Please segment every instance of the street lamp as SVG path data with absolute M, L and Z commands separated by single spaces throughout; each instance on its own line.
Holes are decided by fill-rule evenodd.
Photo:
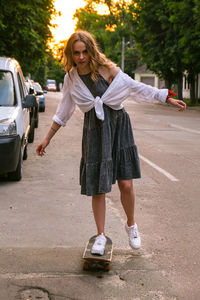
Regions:
M 124 73 L 124 61 L 125 47 L 125 39 L 126 38 L 122 37 L 122 47 L 121 62 L 121 69 Z
M 125 37 L 122 37 L 122 46 L 121 61 L 121 69 L 124 73 L 125 61 L 125 46 L 126 46 L 130 45 L 130 41 L 127 41 L 125 44 Z

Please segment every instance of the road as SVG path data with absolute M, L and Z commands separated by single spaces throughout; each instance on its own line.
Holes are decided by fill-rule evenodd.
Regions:
M 55 136 L 47 149 L 46 157 L 41 158 L 36 155 L 35 148 L 42 139 L 50 126 L 52 116 L 61 97 L 60 93 L 49 92 L 46 99 L 47 107 L 45 113 L 40 113 L 39 127 L 36 131 L 34 144 L 29 144 L 28 159 L 24 163 L 22 182 L 12 182 L 0 181 L 0 261 L 0 300 L 27 299 L 26 289 L 33 289 L 29 293 L 46 292 L 42 299 L 142 299 L 163 299 L 198 300 L 200 296 L 199 282 L 200 278 L 200 225 L 199 221 L 200 209 L 200 110 L 190 109 L 183 113 L 178 112 L 175 108 L 165 105 L 136 104 L 130 98 L 126 101 L 125 106 L 132 120 L 135 139 L 140 154 L 142 178 L 134 181 L 136 200 L 136 218 L 142 237 L 142 249 L 134 253 L 129 249 L 124 228 L 125 216 L 120 204 L 117 185 L 113 186 L 112 192 L 107 195 L 107 212 L 106 231 L 113 241 L 115 246 L 112 270 L 106 275 L 87 274 L 81 271 L 81 257 L 84 246 L 89 237 L 96 232 L 91 209 L 90 197 L 80 196 L 80 188 L 78 184 L 83 114 L 77 109 L 66 127 L 61 129 Z

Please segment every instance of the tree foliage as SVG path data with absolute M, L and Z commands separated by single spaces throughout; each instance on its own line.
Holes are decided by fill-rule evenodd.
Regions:
M 134 31 L 134 37 L 137 43 L 140 52 L 144 62 L 146 62 L 148 67 L 169 83 L 167 87 L 170 87 L 171 83 L 178 83 L 178 94 L 179 98 L 182 98 L 182 80 L 184 71 L 188 71 L 188 79 L 190 84 L 191 98 L 191 102 L 195 103 L 197 99 L 197 95 L 195 95 L 195 77 L 200 71 L 199 65 L 200 63 L 199 58 L 200 44 L 199 17 L 200 13 L 199 4 L 200 0 L 181 0 L 177 1 L 167 0 L 162 0 L 158 2 L 154 0 L 135 0 L 131 8 L 133 13 Z
M 42 68 L 45 75 L 45 71 L 44 65 L 46 60 L 47 41 L 52 37 L 50 29 L 52 16 L 56 13 L 54 7 L 53 0 L 34 0 L 30 1 L 24 0 L 19 1 L 11 0 L 1 0 L 0 5 L 0 56 L 6 56 L 13 57 L 19 61 L 22 67 L 24 74 L 26 75 L 30 73 L 39 73 Z
M 63 82 L 63 80 L 65 73 L 64 66 L 59 57 L 60 56 L 55 57 L 55 54 L 53 54 L 52 50 L 48 52 L 47 65 L 47 78 L 56 80 L 57 85 L 57 89 L 59 87 L 58 85 Z
M 44 88 L 45 86 L 47 78 L 48 79 L 52 79 L 56 80 L 57 86 L 58 87 L 59 83 L 62 83 L 64 79 L 65 72 L 63 63 L 63 59 L 64 41 L 59 42 L 61 43 L 55 44 L 53 49 L 48 49 L 48 50 L 45 57 L 44 62 L 39 65 L 36 71 L 31 74 L 31 76 L 34 81 L 38 81 Z
M 159 77 L 164 79 L 168 88 L 170 88 L 173 83 L 179 83 L 179 98 L 182 98 L 182 79 L 184 68 L 181 58 L 182 54 L 182 51 L 178 45 L 179 33 L 178 29 L 175 30 L 169 21 L 170 13 L 167 2 L 166 0 L 162 0 L 158 2 L 155 0 L 136 0 L 133 5 L 130 6 L 130 12 L 133 16 L 132 20 L 134 25 L 134 30 L 133 34 L 137 44 L 140 54 L 141 52 L 142 61 L 146 63 L 148 68 L 158 75 Z
M 200 48 L 200 0 L 181 0 L 179 1 L 169 1 L 168 3 L 170 11 L 170 16 L 169 20 L 175 30 L 179 32 L 178 39 L 178 47 L 182 50 L 182 54 L 181 59 L 187 73 L 187 78 L 190 85 L 190 98 L 193 105 L 197 102 L 198 94 L 198 80 L 195 79 L 200 72 L 200 62 L 199 58 Z

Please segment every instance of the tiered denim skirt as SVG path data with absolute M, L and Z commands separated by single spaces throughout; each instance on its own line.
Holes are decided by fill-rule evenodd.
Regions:
M 82 148 L 82 156 L 80 164 L 80 176 L 81 194 L 91 196 L 110 192 L 113 184 L 115 184 L 116 180 L 127 180 L 141 177 L 139 159 L 136 146 L 134 140 L 130 119 L 128 114 L 124 108 L 120 110 L 114 110 L 104 104 L 104 113 L 105 117 L 104 121 L 99 120 L 96 116 L 94 108 L 85 114 L 83 127 Z

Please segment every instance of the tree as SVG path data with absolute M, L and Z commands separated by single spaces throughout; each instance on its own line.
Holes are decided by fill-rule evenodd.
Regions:
M 182 60 L 182 50 L 178 45 L 179 34 L 178 27 L 176 30 L 169 21 L 170 15 L 167 0 L 162 0 L 158 2 L 155 0 L 136 0 L 130 7 L 130 13 L 132 13 L 134 28 L 133 34 L 137 44 L 138 49 L 142 57 L 142 61 L 146 63 L 148 68 L 157 74 L 161 78 L 165 80 L 167 88 L 171 88 L 172 83 L 178 83 L 178 95 L 181 100 L 182 98 L 182 82 L 184 67 Z
M 56 14 L 54 7 L 53 0 L 34 0 L 30 1 L 24 0 L 20 1 L 8 0 L 1 0 L 0 5 L 0 55 L 13 57 L 19 61 L 22 67 L 24 74 L 27 75 L 30 73 L 39 73 L 42 69 L 45 76 L 46 71 L 44 66 L 47 53 L 46 51 L 48 47 L 47 42 L 52 37 L 50 29 L 52 17 Z
M 129 7 L 133 14 L 133 21 L 135 26 L 134 37 L 143 60 L 151 70 L 152 70 L 168 82 L 167 87 L 170 88 L 171 83 L 178 83 L 178 97 L 182 100 L 182 79 L 184 71 L 188 71 L 188 80 L 190 84 L 190 95 L 191 103 L 195 104 L 197 100 L 197 84 L 198 80 L 196 80 L 197 75 L 200 71 L 200 62 L 199 58 L 200 46 L 200 23 L 199 19 L 200 11 L 200 0 L 162 0 L 158 2 L 154 0 L 135 0 L 133 5 Z
M 55 57 L 54 54 L 51 49 L 48 53 L 47 66 L 47 78 L 56 80 L 57 86 L 58 89 L 59 87 L 59 83 L 62 83 L 65 73 L 64 66 L 62 62 L 60 61 L 59 57 Z
M 59 88 L 58 84 L 63 82 L 63 79 L 65 74 L 63 60 L 63 54 L 65 41 L 60 41 L 59 43 L 54 45 L 53 49 L 48 49 L 47 54 L 45 57 L 44 62 L 39 65 L 36 71 L 31 74 L 31 76 L 34 81 L 38 81 L 42 86 L 45 86 L 47 78 L 48 79 L 52 79 L 56 80 L 57 84 L 57 88 Z
M 200 18 L 199 20 L 200 12 L 200 0 L 186 0 L 182 1 L 169 1 L 170 15 L 170 21 L 176 31 L 179 31 L 178 47 L 182 50 L 182 62 L 188 74 L 187 78 L 190 85 L 190 100 L 193 105 L 197 103 L 198 93 L 198 73 L 200 73 L 200 62 L 199 58 L 200 48 Z

